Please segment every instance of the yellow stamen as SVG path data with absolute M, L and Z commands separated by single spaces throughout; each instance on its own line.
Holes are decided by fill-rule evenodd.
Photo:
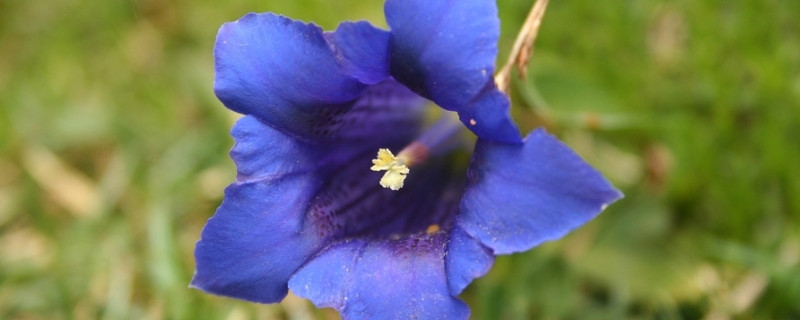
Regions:
M 426 232 L 427 234 L 431 234 L 439 231 L 440 229 L 439 225 L 435 224 L 432 224 L 427 227 Z
M 404 180 L 409 172 L 409 168 L 405 164 L 403 157 L 395 157 L 389 149 L 381 148 L 378 152 L 376 159 L 372 160 L 373 165 L 370 169 L 373 171 L 381 171 L 385 170 L 387 171 L 381 179 L 380 184 L 382 187 L 391 189 L 396 191 L 403 187 Z

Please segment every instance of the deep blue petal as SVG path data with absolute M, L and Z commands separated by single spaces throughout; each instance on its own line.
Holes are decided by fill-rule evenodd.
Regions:
M 513 121 L 509 112 L 510 104 L 509 98 L 501 92 L 491 83 L 487 90 L 458 111 L 460 120 L 472 131 L 480 138 L 493 141 L 518 144 L 523 140 L 516 125 Z
M 447 274 L 449 290 L 454 296 L 459 294 L 475 279 L 482 276 L 488 272 L 494 261 L 494 256 L 489 249 L 473 238 L 460 228 L 457 221 L 456 225 L 450 231 L 449 241 L 447 247 L 447 253 L 445 263 Z
M 324 151 L 301 141 L 290 137 L 268 126 L 252 116 L 245 116 L 238 120 L 230 131 L 236 142 L 230 153 L 237 167 L 237 181 L 244 182 L 258 180 L 266 180 L 283 176 L 288 174 L 309 172 L 318 168 L 319 164 L 315 161 L 323 157 Z
M 361 24 L 343 28 L 345 34 L 339 36 L 335 34 L 326 36 L 337 41 L 328 42 L 321 29 L 313 24 L 307 24 L 269 13 L 256 15 L 251 13 L 237 21 L 224 24 L 219 30 L 215 47 L 215 92 L 220 100 L 229 108 L 240 113 L 251 114 L 275 127 L 298 136 L 308 136 L 308 122 L 316 120 L 320 109 L 338 108 L 358 97 L 367 86 L 358 79 L 365 79 L 372 83 L 378 82 L 380 70 L 375 69 L 387 58 L 379 55 L 380 49 L 374 49 L 376 62 L 369 61 L 362 51 L 368 47 L 386 47 L 386 38 L 377 31 L 366 31 L 367 27 Z M 356 47 L 352 47 L 354 34 L 359 32 L 366 35 Z M 353 57 L 364 61 L 358 63 L 352 62 Z
M 447 285 L 444 264 L 444 247 L 446 243 L 446 233 L 440 232 L 432 235 L 426 234 L 399 240 L 372 241 L 354 240 L 336 245 L 325 250 L 296 273 L 288 284 L 293 292 L 310 300 L 320 307 L 330 307 L 339 310 L 345 319 L 467 319 L 470 310 L 464 303 L 450 294 Z
M 263 303 L 279 302 L 287 293 L 287 283 L 292 274 L 321 248 L 323 242 L 311 232 L 305 232 L 301 213 L 305 212 L 307 204 L 313 194 L 308 191 L 317 188 L 316 181 L 303 176 L 284 176 L 267 182 L 235 184 L 226 189 L 224 201 L 204 228 L 195 250 L 196 271 L 190 285 L 210 293 Z
M 519 142 L 520 136 L 508 114 L 508 105 L 494 105 L 487 103 L 485 95 L 494 95 L 496 91 L 493 80 L 494 66 L 497 53 L 497 43 L 500 31 L 495 0 L 448 1 L 444 0 L 387 0 L 384 9 L 387 21 L 391 29 L 390 49 L 391 57 L 391 73 L 398 81 L 447 110 L 457 111 L 466 125 L 471 118 L 484 127 L 468 126 L 481 138 L 506 142 Z M 482 107 L 486 110 L 475 110 Z
M 310 146 L 301 143 L 277 130 L 271 128 L 250 116 L 239 119 L 232 132 L 237 142 L 231 153 L 238 166 L 238 181 L 226 189 L 224 201 L 204 228 L 200 241 L 196 244 L 195 256 L 197 264 L 192 286 L 208 292 L 263 303 L 280 301 L 287 294 L 287 282 L 293 273 L 323 246 L 323 239 L 319 237 L 303 223 L 310 202 L 322 183 L 319 172 L 315 169 L 320 166 L 320 153 Z
M 423 123 L 424 107 L 428 102 L 393 80 L 389 79 L 368 87 L 357 99 L 338 108 L 326 108 L 315 111 L 312 117 L 302 124 L 306 129 L 305 136 L 312 137 L 313 142 L 326 145 L 339 144 L 344 148 L 365 147 L 373 148 L 384 147 L 398 142 L 407 143 L 418 135 Z
M 367 22 L 344 22 L 340 24 L 335 32 L 325 34 L 329 37 L 329 41 L 333 46 L 336 56 L 349 73 L 362 82 L 368 84 L 373 84 L 381 81 L 389 77 L 389 32 L 375 28 Z
M 483 140 L 478 141 L 468 173 L 467 189 L 462 199 L 459 223 L 466 232 L 493 250 L 495 254 L 505 254 L 527 250 L 543 242 L 560 238 L 573 229 L 592 219 L 608 205 L 622 197 L 621 193 L 610 185 L 605 178 L 566 146 L 541 128 L 528 134 L 523 145 L 501 144 Z
M 391 32 L 391 70 L 396 79 L 410 87 L 414 91 L 422 93 L 444 108 L 452 110 L 466 104 L 482 90 L 488 79 L 493 76 L 494 66 L 500 29 L 496 6 L 494 0 L 450 1 L 442 0 L 387 0 L 384 9 Z

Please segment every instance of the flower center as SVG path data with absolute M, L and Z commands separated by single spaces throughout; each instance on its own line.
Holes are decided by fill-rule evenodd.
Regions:
M 373 171 L 387 171 L 378 183 L 383 187 L 396 191 L 402 188 L 405 180 L 410 171 L 409 167 L 413 165 L 418 165 L 425 162 L 432 152 L 439 154 L 449 151 L 455 144 L 453 138 L 462 126 L 452 114 L 447 113 L 418 139 L 410 143 L 396 156 L 387 148 L 379 148 L 376 159 L 372 160 L 373 165 L 370 169 Z
M 400 152 L 393 153 L 387 148 L 380 148 L 375 159 L 375 153 L 367 151 L 353 160 L 356 165 L 345 165 L 331 171 L 309 209 L 309 221 L 315 224 L 320 236 L 341 239 L 360 237 L 383 239 L 397 239 L 409 235 L 423 233 L 433 234 L 448 230 L 454 220 L 464 188 L 466 167 L 470 157 L 465 142 L 458 133 L 465 127 L 452 114 L 448 114 L 427 129 L 414 140 L 406 143 L 404 148 L 393 147 Z M 362 164 L 372 160 L 372 169 L 386 171 L 381 179 L 381 173 L 368 170 Z
M 397 191 L 404 186 L 403 185 L 406 176 L 410 171 L 406 165 L 408 156 L 401 153 L 401 157 L 396 157 L 389 149 L 383 148 L 378 149 L 377 159 L 372 160 L 373 165 L 370 169 L 373 171 L 387 171 L 379 182 L 382 187 Z

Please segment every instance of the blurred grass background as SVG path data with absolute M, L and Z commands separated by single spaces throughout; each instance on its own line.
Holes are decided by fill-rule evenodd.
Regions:
M 514 113 L 524 129 L 544 124 L 608 176 L 628 196 L 592 222 L 564 239 L 523 254 L 498 258 L 490 274 L 476 281 L 463 296 L 479 319 L 800 319 L 800 54 L 800 2 L 779 0 L 631 1 L 552 0 L 545 17 L 527 79 L 514 82 Z M 187 288 L 194 266 L 192 251 L 204 223 L 220 202 L 223 188 L 234 178 L 234 168 L 226 153 L 233 143 L 228 131 L 235 116 L 214 98 L 212 48 L 217 27 L 250 11 L 273 11 L 333 29 L 339 21 L 366 19 L 384 27 L 382 1 L 328 0 L 276 1 L 102 1 L 98 0 L 0 1 L 0 319 L 333 319 L 337 313 L 313 308 L 307 301 L 291 296 L 280 305 L 256 305 L 208 295 Z M 501 64 L 533 1 L 529 0 L 499 0 L 503 29 Z

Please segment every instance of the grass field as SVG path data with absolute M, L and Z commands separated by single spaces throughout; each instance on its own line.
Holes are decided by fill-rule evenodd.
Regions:
M 627 194 L 595 220 L 560 241 L 548 243 L 526 253 L 500 257 L 489 274 L 473 283 L 463 295 L 477 319 L 800 319 L 800 1 L 773 0 L 643 1 L 552 0 L 543 23 L 527 79 L 513 82 L 514 115 L 525 131 L 542 124 L 579 152 Z M 233 142 L 228 132 L 237 115 L 224 108 L 213 95 L 213 43 L 218 26 L 250 12 L 272 11 L 334 29 L 339 21 L 365 19 L 383 27 L 382 1 L 350 0 L 246 1 L 104 1 L 98 0 L 0 1 L 0 319 L 334 319 L 339 316 L 291 295 L 280 305 L 257 305 L 204 294 L 187 287 L 194 269 L 193 248 L 202 227 L 221 200 L 222 190 L 234 178 L 235 168 L 227 153 Z M 503 34 L 501 64 L 533 0 L 499 0 Z

